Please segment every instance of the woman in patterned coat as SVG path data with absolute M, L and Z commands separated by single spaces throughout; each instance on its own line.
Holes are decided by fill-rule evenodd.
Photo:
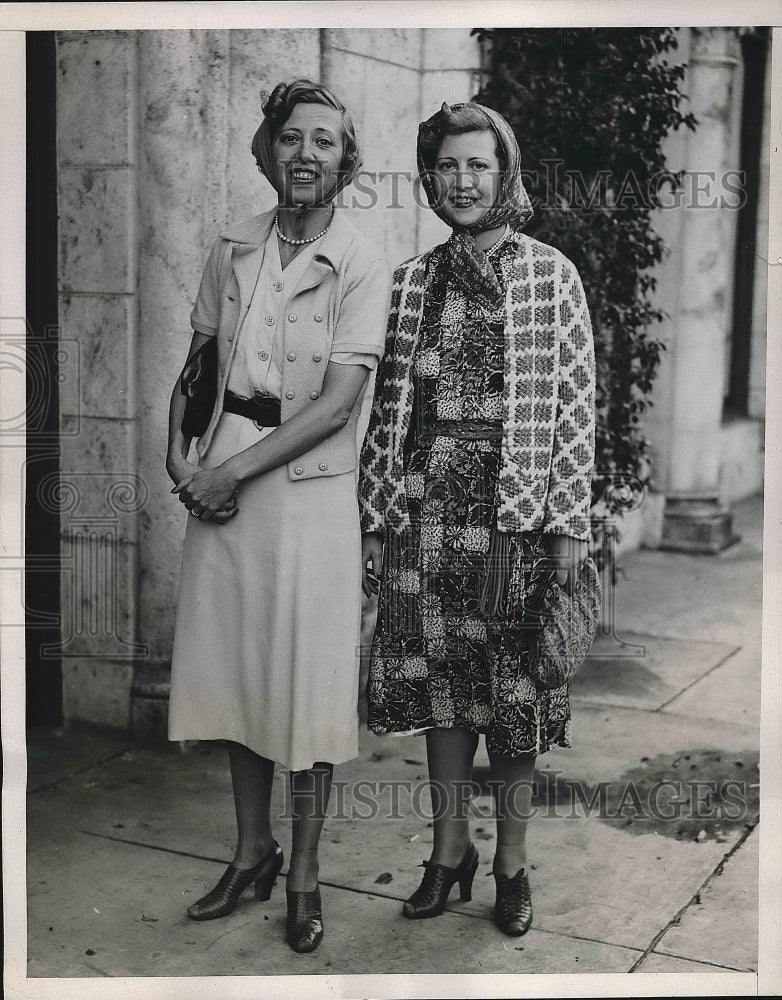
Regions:
M 530 927 L 532 913 L 525 841 L 535 757 L 554 746 L 570 746 L 568 687 L 535 686 L 530 649 L 520 612 L 536 566 L 555 565 L 557 584 L 597 613 L 599 580 L 588 554 L 590 485 L 594 454 L 594 362 L 591 327 L 582 285 L 574 267 L 560 252 L 521 233 L 532 212 L 521 178 L 519 148 L 512 131 L 500 114 L 476 104 L 446 105 L 418 129 L 418 169 L 432 209 L 454 230 L 448 241 L 398 267 L 395 276 L 386 344 L 361 463 L 360 492 L 366 594 L 379 589 L 378 620 L 373 643 L 368 691 L 370 728 L 377 733 L 425 733 L 433 813 L 433 850 L 420 886 L 404 905 L 404 915 L 412 919 L 439 916 L 456 881 L 468 901 L 479 857 L 469 835 L 466 795 L 479 734 L 485 734 L 497 815 L 495 922 L 506 934 L 521 935 Z

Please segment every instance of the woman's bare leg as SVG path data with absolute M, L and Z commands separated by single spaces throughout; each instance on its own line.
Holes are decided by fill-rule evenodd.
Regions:
M 431 729 L 426 732 L 429 779 L 431 786 L 433 817 L 433 850 L 430 862 L 455 868 L 463 859 L 469 840 L 468 803 L 473 760 L 478 742 L 478 736 L 463 729 L 452 728 L 448 729 Z
M 287 883 L 288 890 L 300 892 L 311 892 L 317 887 L 319 870 L 318 865 L 318 846 L 329 800 L 333 770 L 333 764 L 318 761 L 313 768 L 291 773 L 290 778 L 292 809 L 292 848 Z
M 232 743 L 228 746 L 238 833 L 237 846 L 232 865 L 239 869 L 248 869 L 257 864 L 273 846 L 273 840 L 270 818 L 270 806 L 275 766 L 274 762 L 255 753 L 244 745 Z
M 497 843 L 494 864 L 494 872 L 513 877 L 519 869 L 527 866 L 526 835 L 531 806 L 531 786 L 536 758 L 534 753 L 512 758 L 504 758 L 490 753 L 491 776 L 497 815 Z

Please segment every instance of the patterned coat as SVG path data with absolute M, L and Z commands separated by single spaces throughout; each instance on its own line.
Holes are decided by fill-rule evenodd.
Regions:
M 506 282 L 505 371 L 503 410 L 502 462 L 497 496 L 497 527 L 504 532 L 540 531 L 588 539 L 595 432 L 595 366 L 591 324 L 582 283 L 572 263 L 558 250 L 520 233 L 512 234 L 518 250 L 503 265 Z M 403 450 L 414 402 L 412 369 L 431 272 L 448 247 L 445 243 L 402 264 L 395 272 L 384 357 L 379 369 L 373 407 L 360 461 L 359 499 L 362 532 L 404 531 L 409 525 L 404 483 Z

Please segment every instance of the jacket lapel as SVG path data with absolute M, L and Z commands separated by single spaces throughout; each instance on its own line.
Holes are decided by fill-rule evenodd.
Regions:
M 232 259 L 233 269 L 239 286 L 240 302 L 244 312 L 249 303 L 256 285 L 264 257 L 264 247 L 244 244 L 234 244 L 232 248 Z
M 294 297 L 295 297 L 319 285 L 327 275 L 334 273 L 334 270 L 329 262 L 315 255 L 309 263 L 300 283 L 296 290 Z
M 241 306 L 245 308 L 249 303 L 259 276 L 264 257 L 264 248 L 276 216 L 276 208 L 225 231 L 221 235 L 232 243 L 232 265 L 239 287 Z
M 355 229 L 342 210 L 335 209 L 328 231 L 319 243 L 318 247 L 304 274 L 296 293 L 298 295 L 317 286 L 330 274 L 339 271 L 343 259 L 355 235 Z

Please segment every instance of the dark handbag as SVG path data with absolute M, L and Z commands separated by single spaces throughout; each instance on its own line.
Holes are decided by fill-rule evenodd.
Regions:
M 561 687 L 570 683 L 579 664 L 588 653 L 597 630 L 601 605 L 601 589 L 600 578 L 594 562 L 591 558 L 584 563 L 571 595 L 556 582 L 556 571 L 545 566 L 546 560 L 540 560 L 545 567 L 530 574 L 530 586 L 526 590 L 522 615 L 525 645 L 529 652 L 528 660 L 530 677 L 538 690 L 545 691 Z
M 213 336 L 197 351 L 187 361 L 180 377 L 180 390 L 186 398 L 185 410 L 181 426 L 184 437 L 195 438 L 200 437 L 208 426 L 216 403 L 218 370 L 217 361 L 217 337 Z

